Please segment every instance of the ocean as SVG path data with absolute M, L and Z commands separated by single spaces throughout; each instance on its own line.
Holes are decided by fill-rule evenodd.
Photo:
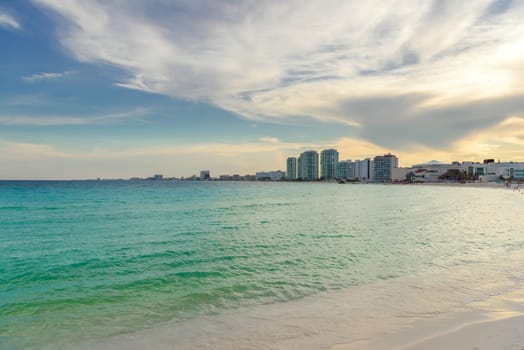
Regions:
M 0 349 L 105 349 L 154 348 L 163 349 L 328 349 L 337 344 L 372 337 L 377 330 L 398 327 L 521 287 L 524 281 L 524 245 L 523 194 L 506 189 L 440 186 L 309 183 L 136 181 L 1 181 L 0 186 Z

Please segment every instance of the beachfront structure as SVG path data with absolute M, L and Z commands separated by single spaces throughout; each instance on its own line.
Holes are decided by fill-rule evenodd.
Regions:
M 357 180 L 362 182 L 366 182 L 370 180 L 372 176 L 372 172 L 373 162 L 370 158 L 365 158 L 367 159 L 354 161 L 349 160 L 343 161 L 338 162 L 336 169 L 336 175 L 338 179 Z
M 386 154 L 386 155 L 374 157 L 373 163 L 374 163 L 372 180 L 375 182 L 388 182 L 392 181 L 392 168 L 398 168 L 398 158 L 394 155 L 390 154 Z
M 235 174 L 231 175 L 220 175 L 219 178 L 220 181 L 246 181 L 245 177 L 243 177 L 238 174 Z M 251 179 L 254 180 L 255 178 Z
M 417 182 L 436 182 L 441 181 L 442 177 L 448 177 L 446 174 L 454 176 L 453 174 L 468 174 L 469 171 L 473 175 L 473 168 L 470 168 L 469 162 L 461 163 L 456 161 L 448 164 L 440 162 L 435 160 L 432 160 L 425 163 L 417 164 L 412 166 L 412 170 L 413 174 L 412 181 Z M 459 180 L 457 177 L 456 181 Z
M 460 172 L 460 163 L 454 162 L 451 164 L 445 164 L 435 160 L 430 161 L 425 163 L 417 164 L 412 166 L 413 174 L 412 181 L 417 182 L 435 182 L 439 181 L 439 178 L 451 170 L 455 169 Z
M 317 180 L 319 172 L 318 169 L 318 163 L 319 157 L 317 151 L 312 150 L 301 153 L 298 159 L 298 167 L 297 165 L 298 173 L 298 178 L 303 180 L 310 181 Z
M 355 161 L 355 168 L 354 172 L 355 176 L 355 179 L 360 181 L 363 182 L 372 181 L 374 161 L 369 158 L 364 158 L 366 159 Z
M 210 171 L 208 170 L 201 170 L 200 173 L 200 175 L 199 179 L 202 180 L 208 180 L 212 179 L 210 177 Z
M 335 149 L 327 149 L 322 151 L 320 155 L 321 173 L 321 178 L 325 180 L 332 180 L 336 178 L 336 169 L 339 157 L 339 152 Z
M 336 177 L 339 179 L 351 179 L 351 180 L 355 179 L 355 167 L 356 163 L 355 163 L 350 160 L 345 160 L 347 161 L 339 161 L 336 166 Z
M 407 180 L 408 174 L 412 173 L 412 169 L 410 168 L 399 167 L 397 168 L 392 168 L 391 175 L 391 180 L 395 182 L 399 182 Z
M 524 180 L 524 163 L 507 163 L 500 165 L 497 170 L 497 174 L 505 179 L 507 179 Z
M 280 170 L 276 170 L 278 171 L 258 172 L 257 172 L 255 176 L 257 181 L 280 181 L 284 179 L 285 179 L 286 173 Z
M 287 179 L 290 180 L 296 180 L 297 178 L 297 158 L 295 157 L 289 157 L 287 158 L 286 167 Z
M 487 159 L 480 163 L 475 163 L 471 166 L 473 169 L 475 177 L 478 176 L 481 181 L 493 181 L 498 179 L 513 180 L 524 180 L 524 162 L 499 162 L 495 163 L 494 159 Z
M 320 167 L 321 174 L 323 179 L 328 180 L 338 179 L 355 180 L 363 182 L 367 182 L 372 181 L 373 175 L 373 160 L 369 158 L 352 162 L 351 160 L 342 161 L 338 161 L 339 154 L 336 149 L 326 149 L 321 152 Z M 302 152 L 298 158 L 291 157 L 287 158 L 286 164 L 287 168 L 287 179 L 292 180 L 296 179 L 308 181 L 317 180 L 319 176 L 319 154 L 313 150 Z M 296 177 L 292 172 L 296 168 Z M 398 158 L 396 163 L 398 166 Z
M 479 174 L 485 178 L 491 180 L 499 179 L 501 178 L 507 180 L 516 180 L 520 181 L 524 180 L 524 162 L 500 162 L 498 163 L 490 163 L 481 165 L 477 165 L 476 168 L 484 167 L 483 174 Z
M 496 162 L 492 159 L 485 159 L 482 163 L 470 161 L 462 162 L 453 162 L 449 164 L 443 163 L 436 161 L 432 161 L 425 163 L 413 165 L 412 170 L 414 174 L 413 181 L 420 182 L 455 181 L 462 179 L 477 179 L 483 182 L 496 181 L 502 179 L 508 180 L 512 179 L 517 180 L 524 180 L 524 163 L 520 162 Z

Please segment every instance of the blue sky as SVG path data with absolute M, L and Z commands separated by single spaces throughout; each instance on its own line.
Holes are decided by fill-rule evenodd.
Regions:
M 241 173 L 284 168 L 285 158 L 312 148 L 338 147 L 343 159 L 356 159 L 388 152 L 397 153 L 403 166 L 436 158 L 443 161 L 495 158 L 524 161 L 524 1 L 484 0 L 461 4 L 454 1 L 307 2 L 301 1 L 69 1 L 47 0 L 0 2 L 0 102 L 0 178 L 81 178 L 147 176 L 157 172 L 169 176 L 187 176 L 208 168 L 214 174 Z

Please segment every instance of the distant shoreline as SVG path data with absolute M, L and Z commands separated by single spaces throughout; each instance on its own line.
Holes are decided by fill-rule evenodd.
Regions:
M 153 179 L 0 179 L 0 183 L 13 182 L 17 182 L 21 183 L 26 182 L 56 182 L 116 182 L 149 182 L 153 183 L 176 182 L 207 183 L 215 183 L 219 182 L 228 183 L 302 183 L 320 184 L 324 183 L 339 184 L 337 181 L 289 181 L 285 180 L 271 181 L 249 180 L 202 180 L 168 179 L 155 180 Z M 515 181 L 506 186 L 504 182 L 467 182 L 463 183 L 459 182 L 387 182 L 383 183 L 379 182 L 367 182 L 349 181 L 342 184 L 355 185 L 397 185 L 420 186 L 434 186 L 457 187 L 497 188 L 513 188 L 516 186 L 524 186 L 524 181 Z
M 508 188 L 503 184 L 505 183 L 487 182 L 468 182 L 464 183 L 456 182 L 427 182 L 425 183 L 407 183 L 407 185 L 414 185 L 431 186 L 435 186 L 458 187 L 467 187 L 488 188 Z

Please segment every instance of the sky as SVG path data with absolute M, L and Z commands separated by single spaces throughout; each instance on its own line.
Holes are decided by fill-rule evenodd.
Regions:
M 160 173 L 166 176 L 191 176 L 206 168 L 214 177 L 223 174 L 252 174 L 258 171 L 285 169 L 285 159 L 310 149 L 338 148 L 341 159 L 360 159 L 390 152 L 397 155 L 402 166 L 430 161 L 481 161 L 486 158 L 524 162 L 524 0 L 317 1 L 117 0 L 0 0 L 0 179 L 64 179 L 145 177 Z

